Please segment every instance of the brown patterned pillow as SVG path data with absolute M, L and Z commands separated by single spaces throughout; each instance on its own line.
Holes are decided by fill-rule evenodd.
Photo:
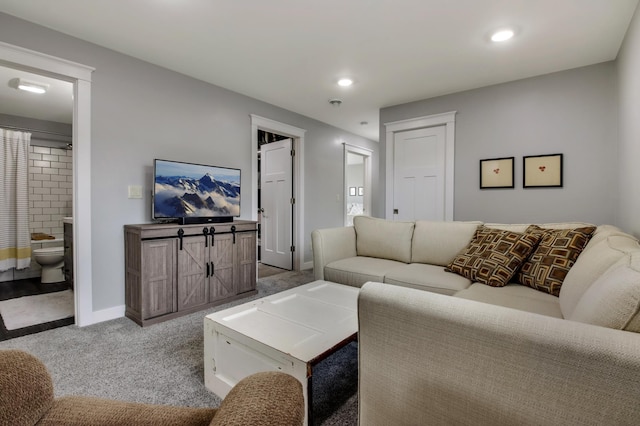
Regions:
M 496 287 L 505 286 L 538 243 L 542 235 L 530 233 L 518 233 L 504 230 L 492 229 L 480 226 L 476 232 L 474 237 L 467 247 L 461 251 L 444 270 L 456 273 L 473 281 Z
M 517 275 L 517 281 L 524 285 L 528 286 L 540 291 L 559 296 L 561 286 L 567 274 L 590 239 L 596 227 L 585 227 L 573 229 L 543 229 L 535 225 L 530 225 L 526 232 L 542 236 L 540 242 L 536 248 L 522 265 Z

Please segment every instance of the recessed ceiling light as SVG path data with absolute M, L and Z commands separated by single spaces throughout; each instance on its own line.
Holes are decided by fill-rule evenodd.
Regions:
M 506 41 L 510 39 L 514 36 L 514 31 L 509 29 L 502 29 L 492 34 L 491 39 L 494 42 L 502 42 Z
M 347 87 L 353 84 L 353 80 L 348 78 L 343 78 L 338 81 L 338 85 L 342 86 L 343 87 Z

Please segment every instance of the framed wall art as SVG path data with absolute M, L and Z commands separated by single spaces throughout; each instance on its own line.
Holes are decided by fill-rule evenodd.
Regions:
M 356 196 L 356 187 L 349 187 L 349 196 Z
M 514 188 L 514 157 L 506 157 L 504 158 L 497 158 L 480 160 L 480 189 L 489 189 Z
M 523 188 L 563 187 L 563 154 L 551 154 L 549 155 L 527 156 L 523 157 Z
M 362 187 L 358 187 L 358 196 L 363 196 L 364 194 L 364 188 Z

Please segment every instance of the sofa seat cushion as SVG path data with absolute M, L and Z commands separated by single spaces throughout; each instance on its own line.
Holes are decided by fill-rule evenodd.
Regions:
M 397 261 L 361 256 L 348 258 L 339 260 L 327 264 L 324 269 L 324 278 L 325 280 L 342 284 L 360 287 L 367 281 L 384 282 L 385 275 L 390 271 L 402 265 L 406 266 L 406 264 Z
M 416 263 L 395 268 L 389 271 L 384 278 L 385 283 L 434 292 L 447 295 L 452 295 L 458 291 L 468 288 L 471 284 L 470 280 L 454 273 L 446 272 L 443 266 Z
M 411 247 L 414 229 L 415 225 L 414 222 L 398 222 L 364 216 L 357 216 L 353 219 L 356 236 L 356 251 L 358 256 L 363 256 L 394 260 L 406 263 L 411 263 Z
M 495 287 L 502 287 L 508 283 L 538 243 L 542 236 L 531 233 L 518 233 L 506 230 L 490 229 L 481 225 L 477 230 L 473 239 L 466 248 L 462 250 L 446 268 L 447 271 L 456 273 L 475 282 L 480 282 Z
M 411 260 L 412 263 L 421 263 L 444 266 L 448 265 L 462 249 L 466 247 L 474 236 L 477 229 L 482 223 L 481 222 L 443 221 L 426 221 L 420 220 L 415 222 L 415 226 L 412 243 Z
M 478 283 L 473 283 L 470 287 L 455 294 L 455 297 L 506 307 L 558 318 L 563 318 L 560 308 L 558 298 L 549 294 L 538 291 L 526 286 L 514 283 L 511 283 L 501 288 L 494 288 Z

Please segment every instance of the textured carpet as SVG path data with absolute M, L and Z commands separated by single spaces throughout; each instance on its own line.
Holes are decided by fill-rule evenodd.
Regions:
M 0 301 L 0 312 L 7 330 L 13 330 L 17 329 L 70 317 L 74 315 L 74 293 L 70 290 L 62 291 L 31 296 L 27 296 Z
M 258 280 L 258 295 L 214 308 L 143 328 L 126 318 L 121 318 L 81 328 L 69 326 L 0 342 L 0 349 L 16 348 L 32 353 L 44 362 L 53 377 L 55 396 L 84 395 L 138 402 L 201 407 L 214 407 L 219 405 L 220 399 L 204 387 L 203 358 L 203 317 L 210 313 L 313 281 L 311 271 L 295 272 L 291 271 Z M 357 344 L 352 343 L 317 365 L 314 370 L 313 392 L 314 398 L 314 423 L 325 425 L 357 425 Z

